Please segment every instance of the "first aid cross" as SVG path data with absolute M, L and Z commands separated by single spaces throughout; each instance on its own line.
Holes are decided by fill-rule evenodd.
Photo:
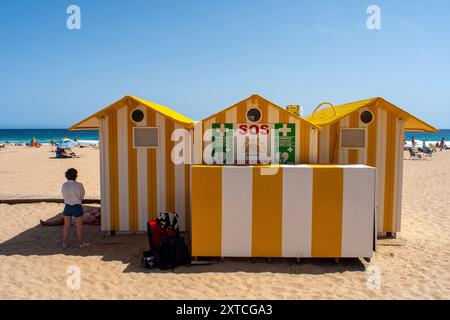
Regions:
M 284 126 L 280 129 L 279 130 L 282 134 L 283 136 L 287 136 L 289 132 L 290 133 L 291 132 L 291 128 L 290 128 L 285 124 L 282 125 Z

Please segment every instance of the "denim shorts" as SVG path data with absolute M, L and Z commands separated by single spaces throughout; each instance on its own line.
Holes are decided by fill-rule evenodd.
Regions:
M 82 206 L 81 204 L 71 205 L 65 204 L 64 210 L 63 213 L 64 216 L 73 216 L 77 218 L 78 217 L 82 217 L 84 213 L 83 210 Z

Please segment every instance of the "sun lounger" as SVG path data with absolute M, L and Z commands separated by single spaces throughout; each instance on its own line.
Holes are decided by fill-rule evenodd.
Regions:
M 421 154 L 413 150 L 413 148 L 409 148 L 408 150 L 410 155 L 410 160 L 422 160 L 423 158 Z

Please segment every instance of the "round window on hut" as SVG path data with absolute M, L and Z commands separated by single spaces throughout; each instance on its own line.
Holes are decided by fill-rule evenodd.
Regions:
M 261 118 L 261 112 L 258 108 L 254 107 L 251 107 L 247 112 L 247 120 L 250 122 L 254 122 L 252 123 L 258 122 Z
M 132 120 L 136 123 L 137 123 L 141 122 L 144 118 L 144 114 L 142 110 L 138 109 L 136 109 L 132 111 L 131 116 Z
M 363 111 L 360 116 L 361 122 L 365 124 L 370 124 L 372 121 L 374 116 L 373 116 L 372 112 L 371 112 L 367 110 L 365 111 Z

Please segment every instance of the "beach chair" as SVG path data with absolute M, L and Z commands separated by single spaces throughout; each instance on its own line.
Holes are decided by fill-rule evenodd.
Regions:
M 409 149 L 410 158 L 408 159 L 413 160 L 421 160 L 423 159 L 422 155 L 417 152 L 412 149 L 414 148 L 409 148 L 408 151 Z

